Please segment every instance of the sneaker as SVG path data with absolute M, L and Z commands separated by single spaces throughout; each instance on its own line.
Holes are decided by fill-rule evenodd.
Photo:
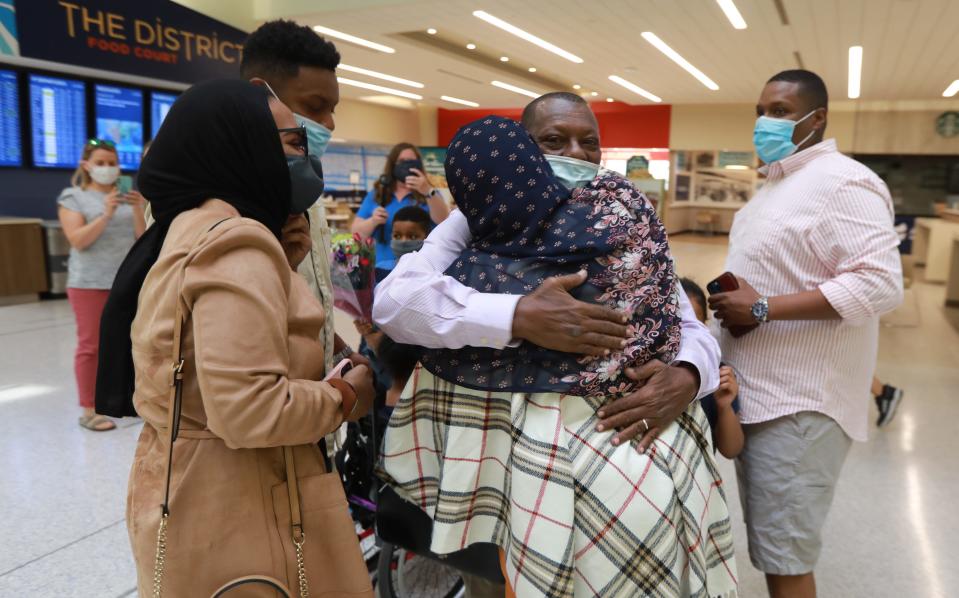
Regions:
M 895 416 L 904 394 L 901 389 L 888 385 L 884 385 L 882 394 L 875 397 L 876 404 L 879 410 L 879 417 L 877 421 L 877 427 L 882 427 L 890 423 Z

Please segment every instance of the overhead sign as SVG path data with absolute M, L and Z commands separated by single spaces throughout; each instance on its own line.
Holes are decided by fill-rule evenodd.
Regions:
M 237 76 L 247 33 L 168 0 L 19 0 L 16 4 L 16 13 L 19 47 L 22 56 L 180 82 L 197 82 L 213 78 Z

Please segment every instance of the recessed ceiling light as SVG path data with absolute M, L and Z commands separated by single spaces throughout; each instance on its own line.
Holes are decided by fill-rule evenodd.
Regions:
M 959 93 L 959 78 L 950 84 L 943 93 L 943 97 L 952 97 Z
M 581 85 L 577 84 L 572 85 L 573 89 L 577 90 L 581 89 Z
M 491 24 L 544 49 L 560 56 L 574 63 L 582 63 L 583 59 L 544 40 L 523 30 L 484 11 L 478 10 L 472 13 L 474 16 Z
M 534 98 L 538 98 L 541 94 L 531 91 L 506 83 L 494 80 L 491 83 L 493 86 L 520 94 L 529 97 Z
M 529 67 L 528 70 L 528 72 L 533 73 L 537 72 L 537 68 L 535 67 Z
M 591 94 L 590 95 L 594 97 L 598 96 L 599 95 L 598 92 L 594 91 L 589 93 Z
M 314 31 L 328 36 L 362 46 L 382 52 L 391 54 L 396 52 L 393 48 L 345 33 L 317 25 L 313 27 Z
M 342 84 L 380 92 L 410 99 L 419 100 L 424 99 L 421 95 L 377 85 L 341 77 L 337 77 L 338 82 Z
M 737 165 L 733 164 L 731 165 L 727 165 L 726 164 L 725 169 L 734 170 L 748 170 L 749 167 L 745 165 Z
M 738 9 L 732 0 L 717 0 L 717 2 L 734 28 L 739 30 L 746 29 L 747 25 Z
M 501 62 L 507 62 L 509 61 L 509 57 L 505 56 L 501 56 L 500 59 Z
M 444 95 L 442 95 L 440 99 L 448 102 L 455 103 L 467 106 L 474 107 L 479 107 L 479 103 L 471 101 Z
M 330 143 L 345 143 L 348 141 L 344 138 L 343 138 L 334 137 L 330 138 Z
M 476 45 L 473 43 L 468 43 L 466 46 L 467 49 L 472 50 L 476 49 Z
M 662 101 L 659 97 L 651 93 L 629 81 L 616 75 L 612 75 L 607 78 L 615 83 L 645 98 L 658 103 Z
M 848 97 L 851 99 L 856 99 L 860 97 L 861 85 L 861 75 L 863 56 L 863 50 L 862 46 L 853 46 L 849 48 L 848 63 Z
M 702 72 L 690 63 L 684 58 L 653 33 L 648 31 L 641 34 L 644 39 L 669 58 L 700 81 L 704 85 L 711 90 L 718 90 L 719 86 Z
M 608 97 L 607 96 L 606 101 L 610 103 L 614 102 L 614 99 L 612 97 Z
M 416 88 L 423 88 L 424 84 L 410 80 L 362 68 L 340 63 L 337 68 L 342 70 L 366 75 L 368 76 L 385 80 Z
M 428 27 L 427 32 L 429 35 L 435 35 L 437 32 L 438 31 L 434 28 L 429 28 Z

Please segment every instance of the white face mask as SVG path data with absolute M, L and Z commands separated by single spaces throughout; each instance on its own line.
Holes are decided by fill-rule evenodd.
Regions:
M 88 172 L 92 180 L 97 183 L 103 185 L 111 185 L 115 183 L 119 177 L 120 173 L 120 169 L 115 166 L 94 166 L 88 168 Z

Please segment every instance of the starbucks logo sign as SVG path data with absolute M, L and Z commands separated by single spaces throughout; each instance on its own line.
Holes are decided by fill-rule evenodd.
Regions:
M 959 112 L 955 111 L 949 111 L 941 114 L 936 121 L 936 130 L 939 135 L 946 138 L 959 136 Z

